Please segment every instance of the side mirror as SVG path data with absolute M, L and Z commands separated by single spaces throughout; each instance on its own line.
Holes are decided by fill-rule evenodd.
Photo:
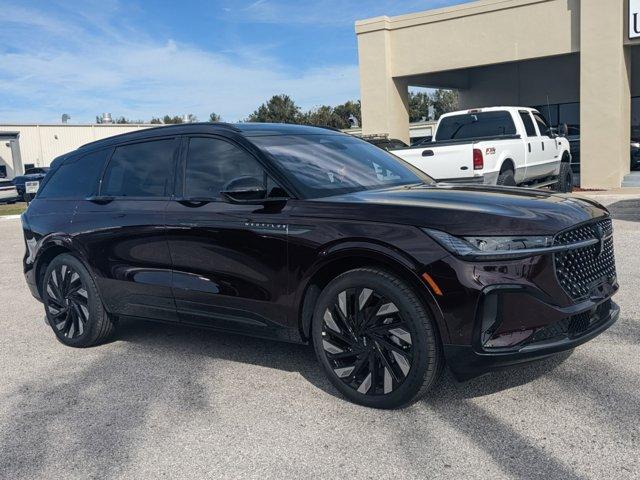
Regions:
M 259 204 L 266 198 L 267 192 L 263 181 L 255 177 L 247 176 L 241 176 L 233 179 L 223 186 L 221 193 L 230 203 L 254 203 Z
M 566 123 L 562 123 L 558 128 L 559 135 L 564 137 L 567 136 L 568 132 L 568 127 Z

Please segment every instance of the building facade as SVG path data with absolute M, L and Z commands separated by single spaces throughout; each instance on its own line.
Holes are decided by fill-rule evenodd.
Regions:
M 630 169 L 630 138 L 640 138 L 640 21 L 640 2 L 635 0 L 484 0 L 450 7 L 394 17 L 379 17 L 356 22 L 360 68 L 363 134 L 384 134 L 407 141 L 409 137 L 408 90 L 410 86 L 458 90 L 461 109 L 501 105 L 533 106 L 540 109 L 554 126 L 564 122 L 580 136 L 581 184 L 587 188 L 618 188 Z
M 140 124 L 91 124 L 85 125 L 60 123 L 62 124 L 0 124 L 0 180 L 10 180 L 16 176 L 23 174 L 24 170 L 34 166 L 48 166 L 55 157 L 73 150 L 84 144 L 111 136 L 158 125 Z

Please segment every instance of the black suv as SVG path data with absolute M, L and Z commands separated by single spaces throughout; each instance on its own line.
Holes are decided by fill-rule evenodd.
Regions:
M 288 341 L 312 343 L 329 380 L 350 400 L 373 407 L 394 408 L 415 400 L 435 384 L 445 364 L 462 380 L 495 368 L 540 358 L 584 343 L 612 325 L 619 313 L 611 297 L 617 289 L 611 220 L 606 209 L 592 201 L 515 188 L 439 184 L 387 152 L 354 137 L 329 130 L 303 126 L 250 124 L 192 124 L 151 129 L 100 140 L 56 159 L 41 188 L 22 219 L 27 250 L 23 268 L 33 295 L 44 303 L 49 324 L 59 340 L 68 346 L 85 347 L 107 340 L 121 317 L 137 317 L 201 326 Z

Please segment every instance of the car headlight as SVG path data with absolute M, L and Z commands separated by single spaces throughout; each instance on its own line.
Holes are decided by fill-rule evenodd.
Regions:
M 524 254 L 529 254 L 536 253 L 539 249 L 541 253 L 545 253 L 545 249 L 551 247 L 553 243 L 553 236 L 473 236 L 457 237 L 442 231 L 424 228 L 424 231 L 448 251 L 459 256 L 466 257 L 481 257 L 485 258 L 498 257 L 502 258 L 509 257 L 520 257 Z

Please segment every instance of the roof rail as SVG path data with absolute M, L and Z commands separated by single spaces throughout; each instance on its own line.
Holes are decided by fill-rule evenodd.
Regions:
M 240 132 L 241 130 L 233 124 L 224 122 L 196 122 L 192 123 L 166 124 L 156 125 L 155 123 L 153 127 L 146 128 L 111 136 L 84 144 L 78 147 L 78 149 L 82 149 L 114 139 L 122 136 L 129 135 L 134 133 L 154 131 L 162 129 L 167 129 L 198 125 L 208 125 L 227 129 L 236 132 Z

